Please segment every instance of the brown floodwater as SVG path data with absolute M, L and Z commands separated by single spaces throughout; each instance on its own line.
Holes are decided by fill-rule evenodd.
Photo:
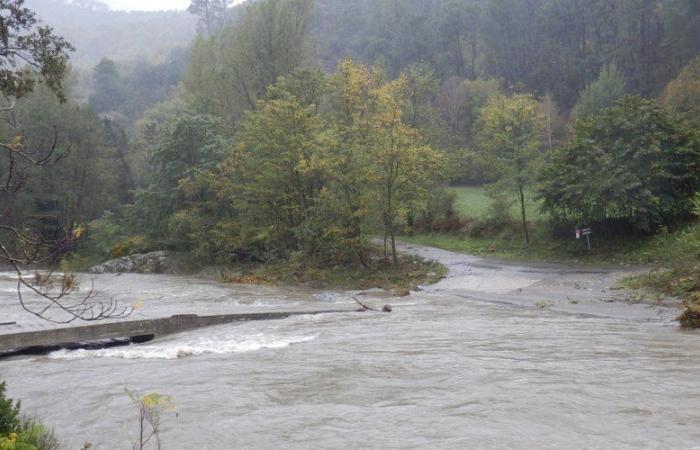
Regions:
M 0 360 L 0 378 L 8 382 L 9 395 L 22 399 L 24 411 L 37 414 L 55 429 L 65 448 L 76 449 L 89 440 L 98 449 L 128 449 L 136 431 L 137 415 L 124 389 L 139 393 L 155 392 L 173 396 L 177 412 L 164 415 L 161 435 L 164 449 L 301 448 L 700 449 L 700 334 L 681 332 L 670 319 L 672 311 L 641 305 L 613 303 L 605 296 L 608 273 L 492 264 L 444 253 L 434 255 L 449 263 L 452 276 L 438 285 L 402 299 L 388 299 L 374 291 L 362 296 L 366 302 L 381 305 L 391 301 L 394 313 L 345 313 L 223 326 L 176 335 L 145 344 L 97 350 L 56 351 L 50 354 Z M 94 281 L 101 295 L 139 302 L 138 317 L 161 316 L 175 312 L 204 313 L 348 306 L 352 310 L 351 293 L 229 285 L 184 276 L 100 275 Z M 46 326 L 26 319 L 14 305 L 11 275 L 0 277 L 1 322 L 17 318 L 27 330 Z

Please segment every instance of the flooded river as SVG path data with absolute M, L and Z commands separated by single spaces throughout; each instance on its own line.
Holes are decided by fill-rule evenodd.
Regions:
M 352 312 L 223 326 L 177 335 L 146 344 L 98 350 L 59 351 L 46 355 L 0 360 L 0 378 L 7 381 L 10 395 L 22 399 L 25 411 L 36 413 L 55 428 L 66 448 L 77 449 L 87 440 L 99 449 L 128 449 L 138 417 L 123 389 L 139 393 L 155 392 L 174 396 L 178 414 L 165 415 L 162 433 L 163 449 L 301 448 L 700 449 L 700 334 L 680 332 L 671 320 L 676 310 L 615 300 L 625 294 L 609 289 L 618 272 L 502 265 L 444 252 L 412 248 L 449 264 L 450 278 L 403 299 L 388 299 L 370 291 L 362 297 L 368 304 L 393 304 L 393 314 Z M 214 282 L 173 276 L 103 275 L 94 280 L 102 295 L 141 301 L 138 317 L 176 312 L 198 313 L 314 309 L 328 306 L 352 309 L 350 294 L 279 288 L 222 285 Z M 13 310 L 10 278 L 0 282 L 4 314 L 0 320 L 23 316 Z M 20 325 L 32 329 L 43 325 L 27 322 Z

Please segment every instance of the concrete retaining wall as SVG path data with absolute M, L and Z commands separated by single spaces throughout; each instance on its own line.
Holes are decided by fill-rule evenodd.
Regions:
M 279 320 L 298 315 L 314 315 L 332 313 L 349 312 L 345 310 L 325 310 L 306 312 L 283 312 L 236 314 L 208 316 L 186 315 L 178 315 L 168 318 L 133 321 L 125 321 L 39 331 L 0 335 L 0 353 L 20 352 L 24 350 L 76 345 L 76 344 L 118 339 L 129 339 L 147 337 L 157 337 L 200 328 L 238 322 L 266 320 Z

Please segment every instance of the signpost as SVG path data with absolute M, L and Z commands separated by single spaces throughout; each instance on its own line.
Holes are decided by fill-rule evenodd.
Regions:
M 588 250 L 591 251 L 590 235 L 592 234 L 592 230 L 591 228 L 587 228 L 581 229 L 578 228 L 574 231 L 576 231 L 576 239 L 581 239 L 582 236 L 585 236 L 586 238 Z

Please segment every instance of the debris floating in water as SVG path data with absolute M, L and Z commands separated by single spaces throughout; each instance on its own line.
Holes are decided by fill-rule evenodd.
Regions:
M 365 304 L 361 302 L 355 297 L 353 295 L 353 300 L 361 306 L 361 309 L 357 310 L 359 312 L 364 312 L 368 311 L 381 312 L 389 313 L 393 310 L 391 306 L 390 305 L 386 305 L 380 310 Z

